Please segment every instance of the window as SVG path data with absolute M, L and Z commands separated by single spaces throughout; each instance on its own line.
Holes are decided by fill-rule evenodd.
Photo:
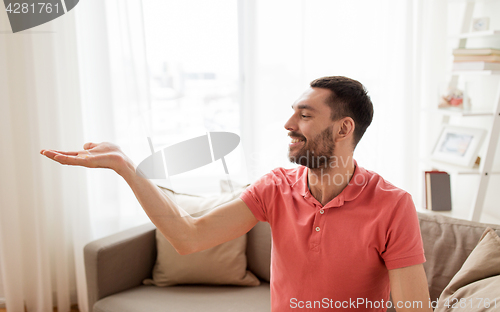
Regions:
M 238 10 L 236 1 L 230 0 L 205 1 L 201 0 L 170 1 L 159 0 L 143 1 L 143 10 L 146 52 L 149 71 L 149 78 L 151 109 L 146 115 L 146 120 L 155 150 L 204 134 L 208 131 L 226 131 L 240 134 L 239 72 L 238 43 Z M 217 184 L 219 178 L 225 178 L 223 166 L 219 160 L 211 164 L 177 176 L 169 177 L 170 182 L 175 189 L 203 192 L 207 190 L 206 183 Z M 235 174 L 241 171 L 241 152 L 237 150 L 226 157 L 230 174 Z

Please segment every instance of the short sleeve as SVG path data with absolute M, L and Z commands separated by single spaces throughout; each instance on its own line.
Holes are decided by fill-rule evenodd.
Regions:
M 392 214 L 392 217 L 389 223 L 386 235 L 386 246 L 385 250 L 381 255 L 385 262 L 387 269 L 396 269 L 418 264 L 424 263 L 425 259 L 423 245 L 417 213 L 410 193 L 406 193 L 398 202 Z
M 274 198 L 277 192 L 277 184 L 275 181 L 275 176 L 272 172 L 265 175 L 245 189 L 241 195 L 240 194 L 240 199 L 244 201 L 249 208 L 257 219 L 264 222 L 269 222 L 270 208 Z

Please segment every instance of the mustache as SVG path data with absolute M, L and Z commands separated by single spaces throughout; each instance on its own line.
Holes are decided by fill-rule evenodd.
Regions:
M 305 140 L 307 139 L 303 136 L 295 132 L 292 131 L 288 133 L 288 136 L 293 137 L 297 137 L 301 139 Z

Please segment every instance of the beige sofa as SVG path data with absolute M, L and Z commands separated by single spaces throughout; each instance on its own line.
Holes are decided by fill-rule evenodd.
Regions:
M 143 280 L 150 277 L 156 260 L 155 228 L 153 224 L 147 224 L 107 237 L 89 243 L 84 249 L 89 305 L 94 312 L 193 311 L 270 311 L 269 277 L 270 277 L 271 232 L 268 224 L 260 222 L 247 234 L 247 268 L 261 280 L 260 286 L 235 286 L 187 285 L 164 287 L 142 285 Z M 428 280 L 431 299 L 436 300 L 462 265 L 476 245 L 487 227 L 493 228 L 500 235 L 500 225 L 485 224 L 455 219 L 436 214 L 418 213 L 427 261 L 424 265 Z

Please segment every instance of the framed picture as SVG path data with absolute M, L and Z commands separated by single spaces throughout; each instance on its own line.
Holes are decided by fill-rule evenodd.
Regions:
M 434 160 L 442 161 L 454 164 L 468 167 L 472 167 L 474 163 L 486 132 L 484 129 L 469 128 L 449 125 L 445 125 L 443 128 L 434 148 L 431 157 Z

